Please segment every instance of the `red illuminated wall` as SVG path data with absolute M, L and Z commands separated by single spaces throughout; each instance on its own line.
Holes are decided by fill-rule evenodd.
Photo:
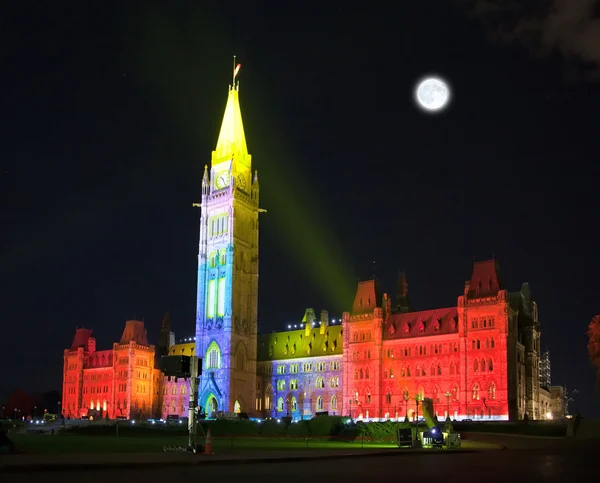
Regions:
M 63 392 L 61 412 L 65 417 L 74 418 L 86 416 L 114 418 L 120 416 L 128 418 L 151 418 L 158 410 L 162 378 L 159 370 L 154 368 L 155 354 L 154 346 L 148 344 L 142 321 L 128 321 L 120 342 L 113 344 L 112 350 L 97 351 L 95 340 L 90 329 L 77 329 L 71 348 L 64 351 Z
M 356 418 L 412 417 L 417 408 L 416 396 L 433 399 L 435 412 L 442 418 L 448 411 L 452 418 L 495 419 L 508 419 L 507 365 L 508 292 L 499 289 L 496 271 L 487 263 L 475 268 L 472 277 L 456 307 L 418 312 L 392 313 L 387 295 L 378 296 L 376 282 L 370 281 L 359 284 L 352 314 L 344 313 L 344 413 Z M 383 301 L 377 308 L 378 299 Z

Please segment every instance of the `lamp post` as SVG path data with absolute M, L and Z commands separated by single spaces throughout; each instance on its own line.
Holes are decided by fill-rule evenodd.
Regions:
M 418 394 L 415 396 L 416 408 L 416 417 L 415 419 L 418 425 L 418 408 L 419 402 L 421 399 L 420 394 Z
M 409 396 L 407 392 L 405 392 L 403 398 L 404 396 L 405 404 L 405 422 L 408 422 L 408 412 L 407 408 L 408 404 Z
M 450 419 L 449 405 L 449 401 L 451 396 L 451 394 L 448 390 L 445 394 L 445 395 L 447 402 L 447 416 L 446 420 L 449 421 Z

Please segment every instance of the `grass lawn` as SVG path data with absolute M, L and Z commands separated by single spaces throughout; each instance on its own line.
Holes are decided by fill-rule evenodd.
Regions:
M 159 436 L 153 437 L 119 436 L 92 436 L 61 434 L 54 435 L 20 434 L 14 434 L 9 437 L 19 449 L 27 453 L 98 453 L 117 452 L 121 453 L 154 452 L 161 452 L 164 445 L 187 446 L 188 438 L 180 436 Z M 357 442 L 347 442 L 331 441 L 320 439 L 296 439 L 236 438 L 213 438 L 213 447 L 214 451 L 257 450 L 328 449 L 393 448 L 397 446 L 390 444 L 372 444 Z

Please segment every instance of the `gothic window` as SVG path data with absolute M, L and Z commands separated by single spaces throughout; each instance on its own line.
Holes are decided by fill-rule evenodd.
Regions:
M 438 363 L 437 370 L 437 375 L 442 375 L 442 368 L 440 363 Z
M 488 369 L 489 371 L 493 371 L 493 363 L 492 359 L 489 359 L 488 364 Z
M 361 333 L 361 341 L 364 341 L 365 339 L 365 334 L 363 333 Z
M 439 400 L 439 393 L 440 391 L 439 386 L 436 385 L 433 390 L 433 400 L 434 402 L 438 402 Z
M 489 327 L 492 328 L 494 327 L 494 321 L 495 323 L 494 317 L 490 317 L 489 322 Z
M 427 350 L 426 346 L 423 346 L 423 355 L 426 355 L 427 354 Z
M 430 369 L 430 375 L 432 376 L 436 374 L 435 367 L 434 363 L 432 363 Z
M 492 348 L 496 347 L 495 346 L 495 342 L 493 337 L 490 342 L 491 349 Z
M 371 353 L 369 349 L 367 352 L 367 358 L 370 359 L 371 357 Z
M 337 410 L 337 399 L 336 395 L 333 395 L 331 399 L 330 405 L 330 409 L 333 410 Z
M 220 368 L 221 358 L 221 353 L 219 347 L 216 342 L 213 341 L 209 346 L 206 352 L 206 369 L 216 369 Z
M 481 367 L 481 372 L 485 372 L 487 367 L 485 358 L 483 358 L 480 365 Z
M 277 381 L 277 390 L 280 391 L 285 391 L 286 385 L 286 381 L 282 379 Z
M 478 372 L 479 370 L 479 363 L 477 359 L 474 360 L 473 370 L 474 372 Z
M 406 370 L 404 366 L 402 366 L 401 371 L 401 377 L 406 377 Z
M 421 375 L 421 366 L 419 365 L 417 365 L 416 374 L 417 377 L 420 377 Z
M 365 379 L 369 379 L 369 369 L 368 366 L 365 370 Z
M 477 339 L 477 349 L 480 349 L 481 348 L 481 344 L 479 339 Z
M 358 342 L 358 334 L 356 331 L 353 335 L 353 340 L 354 342 Z
M 407 377 L 411 377 L 411 373 L 410 366 L 408 366 L 407 369 Z
M 392 324 L 389 329 L 389 333 L 390 337 L 394 337 L 395 333 L 395 328 Z
M 221 266 L 225 266 L 226 264 L 226 250 L 224 249 L 222 249 L 219 254 L 219 265 Z
M 298 388 L 298 381 L 297 379 L 293 379 L 291 380 L 290 381 L 290 390 L 297 390 Z
M 496 387 L 494 382 L 491 382 L 488 388 L 488 400 L 495 400 L 496 396 Z
M 486 349 L 490 348 L 489 347 L 489 338 L 486 338 Z
M 365 396 L 366 398 L 366 403 L 371 403 L 371 396 L 370 391 L 367 391 Z
M 423 347 L 421 346 L 419 346 L 419 355 L 423 355 Z
M 364 350 L 363 357 L 365 359 L 367 359 L 367 350 Z
M 457 385 L 453 385 L 451 392 L 451 396 L 453 401 L 458 401 L 459 395 L 458 387 Z
M 323 411 L 323 400 L 322 396 L 318 396 L 317 401 L 317 405 L 316 407 L 317 411 Z
M 359 372 L 360 376 L 359 375 L 360 379 L 363 379 L 364 375 L 362 367 Z
M 479 384 L 477 383 L 475 383 L 472 388 L 472 399 L 475 400 L 479 400 L 480 398 L 479 390 L 480 392 Z
M 391 404 L 392 400 L 392 395 L 389 391 L 389 389 L 386 395 L 386 404 Z
M 215 268 L 217 263 L 217 256 L 216 252 L 213 252 L 210 254 L 209 261 L 210 268 Z
M 292 397 L 291 400 L 291 410 L 293 411 L 297 411 L 297 401 L 296 397 Z
M 358 372 L 355 368 L 354 375 L 354 379 L 357 380 L 358 378 Z
M 426 376 L 426 369 L 424 364 L 422 367 L 422 376 Z
M 173 386 L 172 389 L 171 393 L 173 394 L 171 395 L 175 395 L 177 394 L 177 390 L 176 386 Z
M 283 397 L 281 397 L 278 399 L 277 406 L 277 411 L 279 412 L 283 412 L 284 410 L 284 401 Z
M 180 394 L 182 395 L 186 395 L 187 393 L 187 387 L 186 385 L 182 385 L 180 390 Z
M 450 375 L 454 375 L 455 373 L 455 369 L 454 362 L 451 362 L 450 365 L 449 369 L 449 373 Z
M 473 338 L 472 343 L 472 349 L 475 350 L 476 348 L 476 342 Z
M 483 322 L 483 327 L 486 328 L 487 326 L 487 319 L 484 318 L 482 322 Z

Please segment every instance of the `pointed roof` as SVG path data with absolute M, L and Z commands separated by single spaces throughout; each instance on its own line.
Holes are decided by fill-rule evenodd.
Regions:
M 487 261 L 474 262 L 468 295 L 469 298 L 475 298 L 492 297 L 497 295 L 502 286 L 499 275 L 499 268 L 497 262 L 494 260 L 485 260 Z
M 235 162 L 240 163 L 249 169 L 251 165 L 251 158 L 248 153 L 242 118 L 239 100 L 239 85 L 230 87 L 224 115 L 216 147 L 213 152 L 212 163 L 213 165 L 223 161 L 227 161 L 233 158 Z
M 352 313 L 356 315 L 372 312 L 378 305 L 378 301 L 381 300 L 379 292 L 379 287 L 376 280 L 368 280 L 359 282 L 353 305 Z
M 147 337 L 147 334 L 144 323 L 143 321 L 133 320 L 127 320 L 120 342 L 120 344 L 127 344 L 131 341 L 135 342 L 142 345 L 149 345 Z

